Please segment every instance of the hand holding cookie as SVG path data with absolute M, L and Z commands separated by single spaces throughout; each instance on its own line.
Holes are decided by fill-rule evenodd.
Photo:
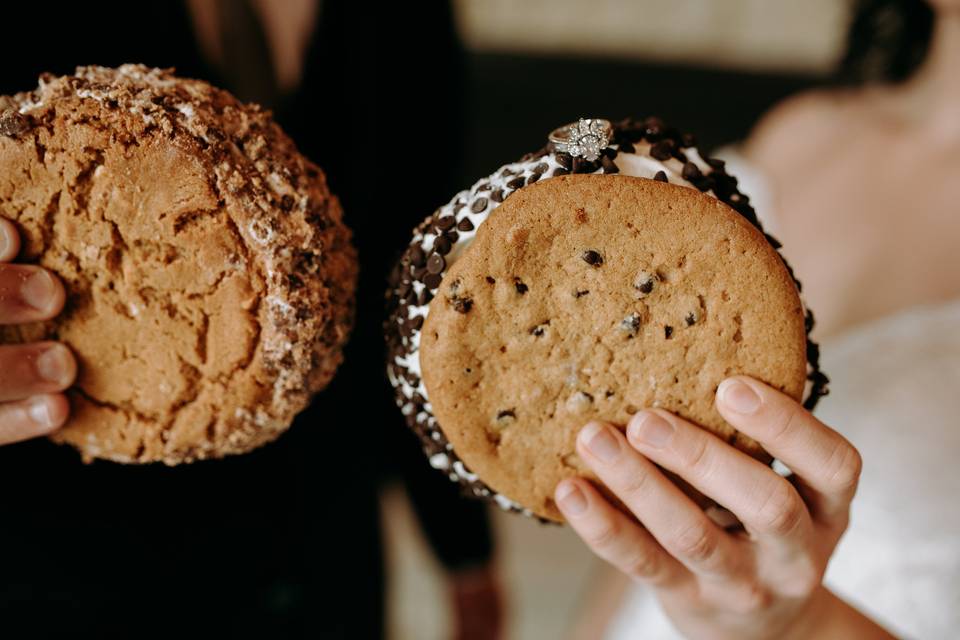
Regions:
M 639 521 L 634 520 L 612 505 L 584 478 L 566 479 L 556 486 L 556 503 L 566 519 L 595 553 L 631 577 L 654 587 L 675 625 L 689 637 L 734 638 L 779 637 L 828 637 L 823 630 L 859 624 L 858 614 L 826 590 L 821 581 L 829 558 L 846 527 L 861 468 L 860 455 L 848 441 L 812 416 L 793 399 L 751 378 L 735 377 L 720 384 L 715 407 L 732 426 L 751 437 L 796 472 L 791 481 L 702 428 L 662 410 L 637 412 L 629 422 L 625 435 L 606 423 L 591 422 L 578 433 L 577 452 L 585 463 Z M 657 465 L 675 474 L 712 499 L 728 507 L 744 526 L 732 531 L 723 529 L 661 472 Z
M 71 385 L 76 375 L 76 363 L 68 348 L 54 342 L 40 342 L 29 344 L 0 346 L 0 445 L 45 435 L 60 427 L 66 420 L 70 405 L 60 392 Z M 19 236 L 14 226 L 7 220 L 0 219 L 0 324 L 16 324 L 47 320 L 57 315 L 63 307 L 65 296 L 64 288 L 57 278 L 42 268 L 30 265 L 7 264 L 19 252 Z

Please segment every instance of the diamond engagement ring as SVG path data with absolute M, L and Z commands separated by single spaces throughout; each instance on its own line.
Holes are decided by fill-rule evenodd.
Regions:
M 613 131 L 610 121 L 603 119 L 590 119 L 580 118 L 578 122 L 559 127 L 550 133 L 549 141 L 554 144 L 557 152 L 565 152 L 574 157 L 582 157 L 589 161 L 595 161 L 599 156 L 602 150 L 609 146 Z

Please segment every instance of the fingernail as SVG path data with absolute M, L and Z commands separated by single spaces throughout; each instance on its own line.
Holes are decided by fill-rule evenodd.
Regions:
M 583 513 L 587 507 L 587 502 L 583 493 L 574 482 L 567 481 L 558 489 L 557 496 L 557 505 L 564 514 L 574 516 Z
M 737 413 L 748 415 L 757 411 L 761 404 L 761 399 L 757 393 L 748 385 L 737 380 L 726 380 L 720 385 L 719 395 L 723 404 Z
M 0 225 L 0 256 L 5 256 L 9 250 L 11 245 L 11 242 L 5 225 Z
M 44 270 L 39 270 L 27 278 L 25 282 L 21 285 L 20 293 L 24 302 L 35 309 L 40 311 L 44 311 L 49 308 L 56 291 L 56 286 L 52 276 Z
M 61 345 L 53 345 L 43 352 L 37 359 L 35 365 L 38 375 L 43 379 L 49 382 L 58 383 L 63 383 L 69 368 L 69 356 L 66 348 Z
M 587 447 L 596 457 L 605 462 L 612 462 L 619 456 L 620 450 L 620 445 L 618 441 L 610 432 L 609 428 L 596 422 L 591 422 L 581 432 L 580 437 Z
M 674 429 L 670 423 L 658 414 L 648 411 L 644 411 L 637 414 L 632 418 L 630 426 L 630 436 L 654 448 L 659 449 L 664 447 L 673 435 Z
M 34 423 L 47 428 L 54 426 L 52 420 L 47 402 L 43 398 L 38 398 L 31 401 L 28 411 L 29 416 Z

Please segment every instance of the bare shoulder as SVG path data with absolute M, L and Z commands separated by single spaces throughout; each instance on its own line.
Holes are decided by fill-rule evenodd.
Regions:
M 829 90 L 815 90 L 789 97 L 775 106 L 765 114 L 754 128 L 744 146 L 745 155 L 766 170 L 776 172 L 782 169 L 788 169 L 809 159 L 812 155 L 822 153 L 825 146 L 847 127 L 853 117 L 852 110 L 853 97 L 849 92 Z

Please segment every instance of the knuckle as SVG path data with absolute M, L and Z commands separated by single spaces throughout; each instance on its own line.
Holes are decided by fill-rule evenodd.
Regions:
M 683 531 L 677 536 L 672 546 L 677 555 L 696 564 L 706 564 L 714 558 L 719 546 L 719 539 L 715 532 L 703 523 L 696 523 Z
M 612 548 L 620 537 L 622 532 L 620 526 L 614 521 L 607 521 L 584 534 L 584 540 L 589 547 L 599 552 L 603 552 Z
M 772 591 L 766 586 L 756 581 L 753 581 L 746 584 L 734 602 L 734 607 L 737 614 L 751 614 L 761 612 L 768 609 L 772 606 L 774 599 Z
M 701 477 L 707 475 L 706 471 L 709 465 L 709 450 L 708 439 L 701 434 L 697 434 L 692 443 L 689 449 L 682 457 L 682 463 L 685 468 L 692 471 Z
M 791 568 L 791 572 L 789 578 L 783 580 L 779 586 L 779 591 L 788 597 L 794 597 L 801 598 L 810 595 L 820 584 L 822 577 L 822 572 L 810 558 Z
M 636 499 L 643 495 L 646 490 L 649 474 L 640 470 L 632 470 L 628 473 L 626 473 L 619 479 L 617 493 L 625 501 L 631 498 Z
M 797 430 L 798 422 L 802 419 L 803 415 L 800 411 L 793 407 L 787 406 L 779 409 L 771 419 L 767 431 L 767 439 L 772 442 L 776 442 L 788 437 L 792 433 Z
M 786 480 L 778 479 L 757 512 L 757 527 L 764 532 L 776 535 L 788 535 L 797 529 L 803 520 L 805 506 L 793 487 Z
M 826 475 L 827 481 L 834 490 L 851 493 L 856 490 L 863 464 L 861 455 L 855 447 L 844 441 L 838 445 L 826 464 Z
M 635 555 L 626 561 L 621 568 L 624 573 L 630 577 L 636 580 L 649 583 L 657 583 L 661 575 L 661 564 L 654 554 L 641 552 Z

